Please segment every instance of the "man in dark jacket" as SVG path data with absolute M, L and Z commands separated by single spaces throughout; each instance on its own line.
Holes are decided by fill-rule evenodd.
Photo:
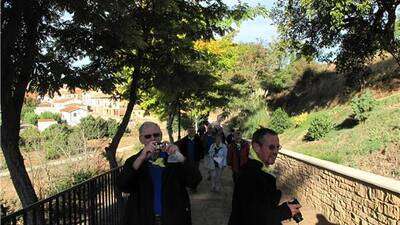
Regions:
M 117 181 L 117 185 L 120 190 L 125 193 L 129 193 L 128 200 L 126 206 L 124 220 L 126 225 L 191 225 L 191 213 L 189 197 L 186 188 L 187 187 L 191 188 L 196 187 L 201 180 L 201 175 L 199 171 L 191 165 L 184 162 L 185 158 L 179 151 L 177 146 L 172 144 L 160 145 L 162 134 L 158 125 L 151 122 L 145 122 L 139 129 L 139 140 L 145 146 L 139 153 L 127 159 Z
M 232 171 L 232 176 L 234 183 L 236 183 L 240 169 L 247 163 L 249 154 L 250 146 L 250 145 L 247 141 L 242 139 L 242 135 L 240 130 L 238 129 L 233 129 L 232 132 L 232 140 L 231 142 L 228 146 L 228 152 L 227 163 L 230 167 Z
M 232 201 L 232 209 L 228 225 L 280 225 L 282 221 L 292 217 L 299 212 L 300 204 L 290 204 L 286 202 L 280 205 L 281 191 L 277 189 L 275 177 L 268 173 L 267 166 L 274 164 L 275 160 L 280 149 L 279 140 L 276 132 L 266 128 L 260 128 L 253 134 L 249 159 L 247 163 L 240 172 L 235 186 Z
M 187 129 L 187 136 L 186 136 L 177 142 L 177 146 L 178 146 L 180 151 L 186 159 L 186 162 L 191 164 L 197 169 L 199 169 L 199 164 L 200 160 L 204 158 L 204 151 L 201 139 L 200 138 L 196 133 L 194 127 L 190 125 Z M 196 188 L 193 188 L 191 191 L 196 192 Z

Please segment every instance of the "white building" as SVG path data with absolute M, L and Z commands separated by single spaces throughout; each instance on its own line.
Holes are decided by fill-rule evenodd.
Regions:
M 70 105 L 60 110 L 61 114 L 61 118 L 67 122 L 67 124 L 73 126 L 79 124 L 81 119 L 88 116 L 88 111 L 78 105 Z
M 41 132 L 47 128 L 54 124 L 58 124 L 56 123 L 58 122 L 53 119 L 38 119 L 38 130 Z
M 53 108 L 54 106 L 55 111 L 59 112 L 63 109 L 68 107 L 69 105 L 74 104 L 80 104 L 83 102 L 79 99 L 67 98 L 65 99 L 61 99 L 55 100 L 52 102 Z
M 46 112 L 57 113 L 56 109 L 53 107 L 52 107 L 51 103 L 47 102 L 43 102 L 41 103 L 36 107 L 34 111 L 35 113 L 35 114 L 39 115 L 44 112 Z

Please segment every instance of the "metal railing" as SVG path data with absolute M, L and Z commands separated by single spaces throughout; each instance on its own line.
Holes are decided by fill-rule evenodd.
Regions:
M 20 210 L 1 218 L 1 225 L 15 225 L 19 224 L 36 225 L 44 225 L 48 224 L 65 225 L 83 224 L 94 225 L 119 225 L 121 218 L 121 207 L 123 203 L 120 192 L 115 187 L 117 176 L 123 167 L 118 167 L 95 177 L 46 199 L 40 201 Z

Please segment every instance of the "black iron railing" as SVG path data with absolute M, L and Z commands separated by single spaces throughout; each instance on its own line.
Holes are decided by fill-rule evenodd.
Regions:
M 48 224 L 67 225 L 81 224 L 98 225 L 120 225 L 121 211 L 123 201 L 115 186 L 118 173 L 123 169 L 119 167 L 91 179 L 46 199 L 40 201 L 18 211 L 1 218 L 1 225 L 27 224 L 30 225 L 44 225 Z

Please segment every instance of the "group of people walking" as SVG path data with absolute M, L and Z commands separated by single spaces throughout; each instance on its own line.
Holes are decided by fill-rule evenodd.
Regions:
M 192 225 L 190 202 L 188 189 L 193 193 L 197 193 L 197 187 L 204 176 L 211 180 L 211 192 L 218 192 L 222 190 L 221 174 L 227 165 L 231 168 L 234 185 L 234 190 L 232 198 L 232 210 L 228 225 L 270 225 L 279 224 L 284 220 L 288 219 L 299 213 L 300 204 L 291 204 L 287 202 L 280 204 L 281 193 L 276 187 L 275 177 L 269 174 L 265 168 L 274 163 L 280 148 L 278 136 L 275 132 L 267 128 L 260 128 L 253 135 L 251 143 L 243 140 L 239 129 L 233 129 L 229 135 L 225 137 L 222 127 L 209 124 L 205 124 L 205 131 L 197 134 L 193 126 L 188 127 L 186 136 L 174 144 L 162 142 L 162 133 L 160 128 L 155 122 L 144 122 L 139 129 L 139 140 L 145 146 L 139 153 L 127 159 L 117 181 L 118 188 L 123 192 L 129 194 L 125 209 L 124 224 L 131 225 Z M 199 169 L 201 161 L 208 171 L 202 176 Z

